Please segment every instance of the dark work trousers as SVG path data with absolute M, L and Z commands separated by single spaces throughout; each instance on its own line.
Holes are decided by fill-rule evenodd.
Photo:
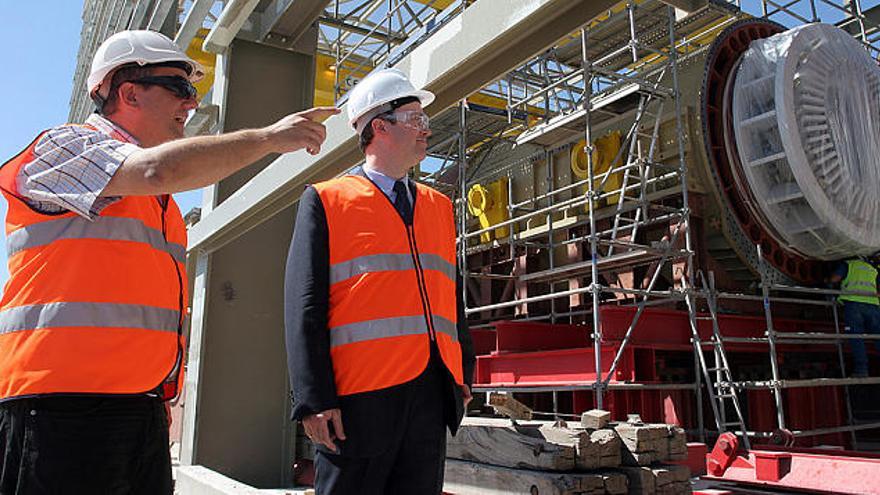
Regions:
M 402 415 L 403 421 L 393 430 L 395 437 L 387 450 L 373 457 L 352 457 L 334 454 L 322 448 L 317 451 L 315 459 L 316 475 L 316 495 L 392 495 L 396 494 L 419 495 L 441 494 L 446 448 L 446 426 L 444 420 L 444 400 L 446 371 L 434 351 L 432 357 L 428 366 L 422 374 L 407 385 L 407 396 L 403 402 L 406 413 Z M 345 412 L 341 418 L 345 426 Z
M 857 334 L 873 334 L 880 333 L 880 306 L 871 304 L 852 301 L 844 301 L 844 320 L 846 333 Z M 849 343 L 851 347 L 853 358 L 853 374 L 862 375 L 868 375 L 868 359 L 864 339 L 850 339 Z M 880 341 L 874 340 L 876 349 L 880 349 Z
M 131 494 L 170 495 L 173 489 L 169 448 L 168 423 L 164 405 L 159 399 L 150 397 L 59 397 L 12 399 L 0 405 L 0 495 L 39 494 Z

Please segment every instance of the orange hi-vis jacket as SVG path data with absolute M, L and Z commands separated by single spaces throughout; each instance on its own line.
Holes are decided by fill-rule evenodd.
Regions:
M 154 393 L 170 399 L 179 392 L 184 344 L 181 329 L 186 286 L 185 280 L 186 229 L 180 213 L 171 196 L 127 196 L 106 207 L 93 222 L 73 213 L 45 214 L 33 211 L 19 195 L 15 180 L 22 166 L 34 159 L 35 141 L 0 168 L 0 188 L 8 203 L 6 226 L 9 275 L 0 304 L 0 400 L 51 394 L 135 394 Z
M 405 383 L 417 377 L 429 365 L 431 340 L 436 342 L 442 360 L 458 384 L 463 384 L 462 355 L 457 336 L 455 225 L 450 199 L 422 184 L 416 187 L 413 225 L 407 227 L 386 195 L 364 176 L 349 175 L 315 185 L 326 214 L 329 237 L 330 286 L 328 322 L 333 370 L 338 395 L 348 395 L 382 389 Z

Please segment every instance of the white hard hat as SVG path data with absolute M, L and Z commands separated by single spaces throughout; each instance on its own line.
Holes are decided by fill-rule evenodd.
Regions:
M 196 82 L 204 77 L 204 69 L 200 64 L 189 57 L 171 40 L 163 34 L 147 30 L 128 30 L 116 33 L 103 42 L 98 48 L 94 56 L 87 82 L 88 91 L 90 96 L 94 96 L 105 79 L 116 69 L 125 65 L 135 63 L 141 65 L 155 64 L 167 62 L 182 62 L 189 65 L 189 78 L 190 82 Z
M 390 103 L 401 98 L 416 97 L 424 108 L 435 100 L 435 95 L 428 91 L 416 89 L 403 72 L 397 69 L 390 68 L 373 72 L 357 84 L 349 93 L 347 107 L 349 122 L 356 130 L 359 135 L 366 124 L 377 115 L 392 110 Z

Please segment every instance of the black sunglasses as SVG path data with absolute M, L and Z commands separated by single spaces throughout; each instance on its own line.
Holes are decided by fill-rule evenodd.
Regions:
M 147 85 L 158 85 L 170 91 L 179 98 L 184 99 L 191 99 L 196 97 L 198 93 L 196 89 L 189 80 L 180 76 L 147 76 L 127 81 L 133 83 Z

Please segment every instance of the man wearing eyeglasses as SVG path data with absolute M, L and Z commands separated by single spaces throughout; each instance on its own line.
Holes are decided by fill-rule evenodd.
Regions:
M 306 435 L 316 444 L 316 493 L 321 494 L 439 494 L 442 489 L 447 428 L 455 433 L 470 397 L 474 358 L 460 298 L 460 282 L 456 266 L 456 231 L 451 200 L 441 193 L 407 178 L 408 172 L 426 156 L 429 122 L 422 108 L 435 99 L 432 93 L 415 89 L 403 73 L 391 68 L 372 73 L 350 91 L 347 104 L 349 121 L 356 131 L 367 162 L 345 176 L 308 187 L 301 197 L 286 269 L 285 308 L 288 363 L 294 400 L 293 419 L 302 421 Z
M 194 83 L 202 77 L 203 69 L 163 35 L 148 31 L 124 31 L 111 36 L 96 50 L 87 87 L 98 109 L 83 125 L 64 125 L 42 132 L 27 148 L 0 167 L 0 189 L 8 203 L 6 227 L 10 277 L 0 303 L 0 494 L 89 493 L 172 494 L 166 401 L 180 393 L 185 345 L 181 329 L 187 301 L 185 268 L 186 228 L 171 193 L 202 187 L 216 182 L 267 155 L 304 149 L 316 155 L 326 137 L 322 120 L 338 112 L 334 108 L 318 108 L 292 114 L 267 127 L 219 135 L 183 138 L 187 113 L 197 105 Z

